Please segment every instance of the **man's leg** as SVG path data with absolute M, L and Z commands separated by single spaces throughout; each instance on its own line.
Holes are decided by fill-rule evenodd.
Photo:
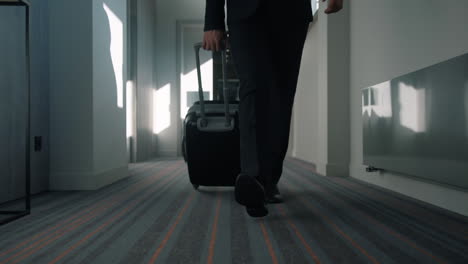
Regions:
M 240 135 L 241 169 L 243 173 L 256 177 L 264 184 L 264 174 L 269 174 L 271 169 L 271 153 L 269 141 L 269 112 L 270 88 L 273 84 L 272 79 L 272 65 L 270 47 L 265 31 L 261 22 L 250 21 L 243 24 L 230 25 L 230 40 L 233 57 L 241 83 L 239 92 L 240 102 L 239 108 L 240 120 Z
M 282 173 L 283 163 L 288 148 L 291 117 L 292 111 L 299 73 L 303 48 L 308 28 L 309 22 L 305 22 L 285 25 L 286 24 L 278 25 L 270 31 L 271 38 L 276 40 L 273 43 L 275 51 L 274 64 L 277 78 L 277 85 L 272 87 L 278 88 L 270 92 L 270 112 L 272 117 L 270 125 L 272 147 L 271 162 L 273 167 L 272 170 L 271 180 L 274 185 L 277 184 Z
M 272 77 L 273 73 L 271 51 L 263 23 L 264 19 L 260 19 L 261 12 L 254 17 L 247 21 L 229 26 L 230 34 L 230 41 L 233 58 L 241 83 L 239 92 L 240 100 L 239 111 L 241 167 L 242 173 L 236 181 L 236 201 L 247 206 L 247 210 L 251 216 L 264 216 L 267 212 L 264 203 L 264 190 L 263 186 L 268 185 L 272 169 L 271 158 L 271 150 L 269 140 L 269 95 L 270 89 L 273 84 Z M 257 213 L 248 210 L 256 207 Z M 262 190 L 258 190 L 259 185 Z

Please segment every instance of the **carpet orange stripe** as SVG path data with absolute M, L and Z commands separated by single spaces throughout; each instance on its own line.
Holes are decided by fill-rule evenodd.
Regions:
M 194 197 L 196 193 L 194 191 L 190 196 L 188 200 L 186 202 L 183 208 L 179 213 L 179 214 L 176 219 L 175 223 L 173 223 L 173 224 L 161 243 L 158 248 L 154 253 L 151 258 L 149 262 L 151 264 L 155 263 L 161 252 L 169 240 L 184 214 Z
M 53 234 L 46 237 L 38 241 L 32 245 L 13 256 L 1 262 L 0 263 L 1 264 L 7 263 L 10 259 L 13 262 L 10 263 L 16 263 L 30 256 L 51 243 L 63 237 L 63 234 L 70 232 L 78 228 L 96 216 L 105 212 L 105 210 L 111 208 L 104 208 L 107 204 L 103 204 L 99 209 L 105 209 L 104 210 L 97 211 L 85 218 L 78 219 L 74 225 L 64 227 L 59 232 L 57 231 Z M 175 167 L 179 167 L 176 164 L 165 169 L 155 178 L 149 183 L 143 184 L 146 186 L 156 181 L 162 177 L 166 176 L 171 172 L 176 170 L 171 170 Z M 119 195 L 125 198 L 138 191 L 139 189 L 135 188 L 132 192 L 126 193 L 126 197 L 122 195 Z M 117 200 L 118 197 L 114 198 L 116 201 L 111 201 L 110 206 L 116 204 L 121 201 Z M 174 176 L 168 178 L 166 181 L 171 179 L 176 176 L 172 175 Z M 26 252 L 30 249 L 33 249 L 29 252 Z
M 56 240 L 61 238 L 66 232 L 70 232 L 74 230 L 95 217 L 96 216 L 102 213 L 111 206 L 121 201 L 117 199 L 122 197 L 125 198 L 134 193 L 139 190 L 136 186 L 131 192 L 126 193 L 126 197 L 123 195 L 118 196 L 113 198 L 113 200 L 102 205 L 98 208 L 96 212 L 90 211 L 83 219 L 83 216 L 79 219 L 73 222 L 72 225 L 66 226 L 52 234 L 43 238 L 32 245 L 24 249 L 20 252 L 9 258 L 3 261 L 7 262 L 19 256 L 26 253 L 26 256 L 29 256 L 34 253 Z M 166 175 L 166 171 L 170 170 L 177 166 L 175 165 L 167 168 L 160 173 L 156 178 L 151 181 L 151 184 Z M 27 252 L 29 249 L 33 249 L 32 251 L 28 253 Z M 39 247 L 34 250 L 33 248 L 39 245 Z M 13 263 L 16 263 L 16 260 L 13 260 Z M 110 206 L 106 209 L 106 205 Z M 98 209 L 101 209 L 104 208 L 104 211 Z M 24 257 L 19 258 L 24 260 Z M 2 264 L 5 262 L 0 262 Z
M 313 259 L 316 264 L 320 264 L 321 263 L 318 257 L 314 252 L 308 243 L 307 243 L 302 235 L 294 223 L 288 218 L 287 217 L 283 207 L 278 205 L 277 208 L 279 208 L 280 211 L 283 216 L 284 217 L 285 217 L 288 223 L 294 231 L 296 235 L 299 239 L 305 248 L 308 253 Z
M 3 261 L 0 264 L 7 263 L 9 260 L 12 263 L 16 263 L 21 260 L 28 257 L 32 254 L 43 248 L 52 242 L 59 238 L 68 231 L 72 231 L 79 227 L 81 224 L 85 223 L 100 213 L 96 212 L 86 218 L 80 219 L 78 220 L 82 220 L 75 224 L 68 227 L 69 229 L 66 227 L 57 231 L 50 235 L 45 237 L 24 249 L 18 253 Z M 31 250 L 30 253 L 26 251 Z
M 94 211 L 98 205 L 95 205 L 88 209 L 90 210 L 87 211 L 91 211 L 87 214 L 83 215 L 80 216 L 79 214 L 64 221 L 64 222 L 56 224 L 56 225 L 48 229 L 47 230 L 35 235 L 32 237 L 26 240 L 7 250 L 0 253 L 0 257 L 12 252 L 20 248 L 30 242 L 42 236 L 55 230 L 56 229 L 61 229 L 58 227 L 63 227 L 67 222 L 71 222 L 73 220 L 72 224 L 76 222 L 76 221 L 80 221 L 80 218 L 85 216 Z M 78 217 L 78 220 L 74 220 L 77 219 Z
M 306 200 L 302 198 L 300 200 L 309 208 L 316 214 L 323 218 L 326 222 L 332 226 L 338 233 L 346 239 L 357 249 L 373 263 L 375 264 L 379 264 L 379 262 L 372 256 L 362 247 L 344 232 L 327 216 L 323 214 L 321 214 Z M 290 188 L 291 190 L 291 186 L 289 183 L 284 183 Z
M 364 214 L 359 214 L 362 215 L 372 222 L 376 225 L 377 225 L 383 229 L 388 233 L 391 234 L 396 237 L 405 242 L 413 248 L 426 255 L 430 257 L 438 263 L 443 264 L 448 263 L 435 256 L 429 252 L 417 246 L 412 242 L 408 239 L 401 235 L 393 231 L 381 223 L 379 223 L 368 216 Z
M 213 262 L 214 251 L 216 240 L 217 228 L 221 203 L 221 194 L 222 193 L 218 192 L 217 206 L 216 207 L 215 217 L 213 225 L 210 243 L 209 248 L 209 253 L 207 262 L 208 264 L 212 264 Z
M 38 234 L 37 234 L 30 238 L 5 251 L 1 252 L 0 253 L 0 257 L 1 257 L 10 253 L 13 251 L 22 247 L 28 243 L 46 234 L 51 232 L 56 229 L 62 227 L 69 222 L 75 223 L 75 222 L 80 220 L 81 219 L 75 220 L 75 219 L 84 217 L 85 216 L 91 213 L 95 210 L 100 208 L 103 206 L 107 205 L 107 203 L 115 197 L 110 197 L 105 200 L 98 203 L 89 208 L 86 212 L 75 214 L 74 216 L 70 217 L 65 220 L 42 232 Z M 142 186 L 142 182 L 138 182 L 132 187 L 136 188 L 140 187 L 141 184 Z M 118 193 L 113 195 L 118 197 Z
M 414 243 L 409 240 L 402 235 L 385 226 L 384 224 L 380 223 L 376 220 L 365 214 L 361 213 L 359 214 L 365 217 L 373 223 L 373 224 L 378 226 L 384 230 L 388 233 L 404 242 L 410 246 L 415 249 L 434 260 L 438 263 L 442 264 L 446 264 L 447 262 L 441 259 L 427 251 L 419 247 Z M 316 173 L 315 170 L 307 166 L 305 166 L 299 163 L 294 161 L 294 163 L 298 165 L 307 170 L 309 170 L 315 173 Z
M 105 223 L 100 226 L 92 232 L 88 234 L 82 239 L 73 245 L 65 251 L 50 262 L 47 264 L 54 264 L 61 260 L 64 257 L 70 253 L 79 246 L 84 243 L 97 233 L 111 224 L 120 218 L 130 210 L 132 209 L 138 204 L 147 197 L 140 197 L 140 198 L 136 200 L 131 204 L 124 209 L 120 211 L 120 212 Z M 161 183 L 164 183 L 170 181 L 177 176 L 174 174 Z
M 269 253 L 272 259 L 272 261 L 274 264 L 278 264 L 278 261 L 273 249 L 271 242 L 267 233 L 266 229 L 262 220 L 261 219 L 260 224 L 262 231 L 262 233 L 268 248 Z
M 134 203 L 127 207 L 118 214 L 113 217 L 105 223 L 104 224 L 100 226 L 92 232 L 88 234 L 82 239 L 78 242 L 76 243 L 51 261 L 50 260 L 49 264 L 54 264 L 61 260 L 63 258 L 68 254 L 70 253 L 80 245 L 87 241 L 87 240 L 106 227 L 122 216 L 133 207 L 138 203 Z
M 336 224 L 332 223 L 331 223 L 334 228 L 344 237 L 356 248 L 369 259 L 372 263 L 376 264 L 380 263 L 372 256 L 363 248 L 350 237 L 339 228 Z M 328 221 L 330 221 L 329 218 Z

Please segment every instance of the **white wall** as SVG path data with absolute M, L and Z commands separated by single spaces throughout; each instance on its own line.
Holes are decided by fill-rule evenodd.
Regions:
M 319 121 L 319 95 L 318 91 L 319 81 L 319 71 L 322 66 L 320 54 L 323 49 L 320 39 L 320 31 L 323 26 L 323 19 L 317 16 L 310 25 L 304 48 L 301 67 L 295 100 L 293 118 L 293 134 L 289 137 L 293 138 L 292 152 L 292 156 L 300 157 L 304 160 L 314 162 L 325 162 L 326 158 L 321 156 L 322 151 L 319 151 L 319 131 L 318 127 Z
M 446 1 L 426 0 L 402 1 L 372 0 L 362 0 L 351 2 L 351 63 L 350 67 L 351 83 L 351 157 L 350 172 L 351 176 L 407 195 L 463 214 L 468 215 L 468 204 L 463 202 L 468 200 L 468 193 L 415 179 L 394 173 L 372 174 L 366 173 L 362 165 L 363 157 L 361 115 L 361 89 L 434 64 L 468 52 L 468 32 L 466 28 L 468 21 L 466 14 L 468 7 L 468 2 L 455 0 Z
M 453 0 L 444 2 L 421 0 L 412 1 L 360 0 L 361 1 L 345 2 L 346 8 L 350 8 L 349 18 L 333 16 L 326 17 L 323 13 L 323 2 L 315 23 L 311 26 L 305 47 L 294 112 L 293 156 L 318 164 L 317 169 L 324 175 L 334 175 L 333 169 L 328 168 L 329 163 L 339 148 L 339 144 L 333 144 L 333 138 L 345 143 L 348 136 L 349 155 L 344 150 L 341 157 L 342 161 L 349 163 L 349 174 L 354 177 L 468 216 L 468 204 L 460 202 L 468 200 L 468 195 L 466 191 L 454 189 L 396 173 L 366 173 L 363 164 L 361 105 L 361 89 L 428 66 L 468 52 L 468 31 L 466 31 L 468 2 Z M 349 103 L 341 101 L 336 89 L 337 84 L 331 85 L 334 68 L 340 64 L 340 58 L 329 49 L 338 49 L 331 40 L 340 34 L 349 40 L 349 47 L 340 47 L 349 50 L 349 63 L 344 56 L 343 64 L 349 64 L 349 70 L 341 73 L 346 77 L 349 73 L 349 85 L 342 83 L 349 91 L 343 94 L 350 99 Z M 335 126 L 340 118 L 351 120 L 341 139 L 338 134 L 343 132 Z M 335 23 L 341 19 L 350 19 L 348 29 Z M 341 109 L 334 113 L 334 106 L 342 105 L 349 106 L 348 114 Z M 340 22 L 348 24 L 346 20 Z
M 327 139 L 328 149 L 326 174 L 333 176 L 348 176 L 349 172 L 350 128 L 349 105 L 349 82 L 350 78 L 349 73 L 350 57 L 349 48 L 350 44 L 349 27 L 349 5 L 346 5 L 338 14 L 328 15 L 327 20 L 327 93 Z
M 50 189 L 67 189 L 79 184 L 86 186 L 91 186 L 93 167 L 93 126 L 93 104 L 92 97 L 93 91 L 92 72 L 93 66 L 92 53 L 92 6 L 89 1 L 55 0 L 50 0 L 49 4 L 50 44 L 50 165 Z
M 126 176 L 127 171 L 126 134 L 125 89 L 127 71 L 126 54 L 127 0 L 92 0 L 93 8 L 93 102 L 93 123 L 94 173 L 100 181 L 96 186 L 100 186 Z
M 349 160 L 349 104 L 348 100 L 349 94 L 349 29 L 348 25 L 349 13 L 349 8 L 345 7 L 339 14 L 328 16 L 323 13 L 324 8 L 326 3 L 320 2 L 321 8 L 316 14 L 313 22 L 310 26 L 304 49 L 295 102 L 293 129 L 293 147 L 292 156 L 315 163 L 319 172 L 329 176 L 347 176 Z
M 25 32 L 25 7 L 20 7 L 0 6 L 0 89 L 0 143 L 2 147 L 0 149 L 0 202 L 9 201 L 24 195 L 26 151 L 27 108 L 24 106 L 27 102 L 27 84 Z
M 134 46 L 132 49 L 136 49 L 134 53 L 134 72 L 135 76 L 132 77 L 136 87 L 136 161 L 143 161 L 154 157 L 157 148 L 155 138 L 153 134 L 153 91 L 155 88 L 155 71 L 156 63 L 161 63 L 166 66 L 163 61 L 154 56 L 158 49 L 155 43 L 155 35 L 158 34 L 155 26 L 157 17 L 155 0 L 130 0 L 137 2 L 133 3 L 136 9 L 131 12 L 136 12 L 136 26 L 132 28 L 137 32 L 131 32 L 136 34 Z M 160 35 L 162 39 L 166 35 Z
M 31 94 L 32 98 L 31 103 L 31 141 L 36 136 L 42 136 L 42 150 L 37 152 L 33 151 L 34 145 L 33 140 L 31 146 L 31 189 L 32 193 L 36 193 L 48 190 L 49 178 L 49 144 L 50 140 L 49 133 L 49 18 L 49 1 L 43 0 L 32 0 L 30 12 L 31 18 L 30 28 L 31 34 Z
M 96 189 L 128 175 L 126 156 L 125 107 L 118 105 L 115 72 L 110 52 L 111 44 L 109 21 L 107 13 L 103 9 L 103 1 L 94 1 L 50 0 L 50 108 L 51 160 L 50 189 L 56 190 L 87 189 Z M 105 2 L 121 20 L 124 35 L 126 27 L 126 0 L 106 0 Z M 125 46 L 119 48 L 124 59 L 126 55 Z M 122 82 L 126 81 L 126 71 L 123 67 Z
M 24 195 L 25 151 L 25 135 L 23 129 L 26 124 L 26 115 L 20 117 L 20 113 L 25 115 L 26 91 L 25 65 L 20 58 L 24 58 L 24 19 L 24 7 L 6 7 L 1 7 L 0 24 L 1 56 L 0 65 L 0 91 L 1 95 L 0 110 L 1 119 L 0 130 L 2 141 L 0 145 L 4 146 L 0 152 L 0 202 L 19 198 Z M 34 144 L 31 145 L 31 190 L 33 194 L 47 190 L 48 186 L 49 160 L 49 152 L 48 147 L 49 133 L 48 66 L 49 61 L 48 50 L 48 2 L 33 0 L 30 9 L 30 18 L 31 94 L 31 140 L 36 136 L 42 136 L 42 150 L 37 152 L 33 151 Z M 17 108 L 11 103 L 18 102 Z M 7 48 L 17 46 L 13 49 Z

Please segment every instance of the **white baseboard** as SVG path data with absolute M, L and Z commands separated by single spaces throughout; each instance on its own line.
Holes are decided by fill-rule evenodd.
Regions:
M 436 206 L 462 215 L 468 216 L 468 203 L 464 202 L 468 200 L 468 191 L 452 188 L 448 186 L 422 180 L 401 174 L 385 172 L 366 172 L 366 166 L 359 164 L 351 164 L 348 169 L 343 169 L 343 165 L 317 163 L 311 162 L 316 166 L 316 170 L 319 175 L 328 176 L 350 176 L 354 178 L 401 194 Z
M 83 191 L 92 190 L 96 190 L 103 187 L 129 176 L 128 167 L 127 163 L 119 167 L 95 173 L 90 171 L 66 172 L 51 172 L 49 182 L 49 190 L 56 191 L 74 191 L 79 190 Z
M 413 198 L 463 215 L 468 216 L 468 192 L 429 182 L 424 181 L 397 173 L 381 172 L 373 172 L 369 173 L 365 171 L 366 166 L 358 164 L 350 164 L 350 176 L 357 179 L 388 189 Z
M 157 157 L 177 157 L 177 150 L 159 150 L 156 154 Z
M 55 172 L 51 171 L 49 181 L 49 190 L 54 191 L 65 191 L 88 190 L 94 190 L 95 188 L 94 182 L 92 180 L 93 173 L 89 171 L 61 171 Z
M 325 163 L 315 162 L 307 160 L 302 159 L 298 157 L 290 156 L 293 158 L 299 159 L 312 164 L 316 166 L 316 172 L 320 175 L 324 176 L 343 177 L 349 177 L 349 166 L 346 164 L 339 164 Z
M 128 164 L 126 164 L 120 167 L 108 170 L 98 173 L 96 173 L 94 177 L 96 178 L 95 187 L 95 189 L 99 189 L 129 176 Z

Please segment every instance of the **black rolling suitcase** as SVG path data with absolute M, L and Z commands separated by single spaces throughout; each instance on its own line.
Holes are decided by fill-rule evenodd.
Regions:
M 226 53 L 222 50 L 222 59 L 223 87 L 224 101 L 204 101 L 202 84 L 201 80 L 200 59 L 199 55 L 201 43 L 194 45 L 195 50 L 198 76 L 199 94 L 200 100 L 190 107 L 184 121 L 184 128 L 182 144 L 182 153 L 187 164 L 190 181 L 196 190 L 200 186 L 234 186 L 237 175 L 240 173 L 239 127 L 238 116 L 238 102 L 229 102 L 228 94 L 226 83 Z

